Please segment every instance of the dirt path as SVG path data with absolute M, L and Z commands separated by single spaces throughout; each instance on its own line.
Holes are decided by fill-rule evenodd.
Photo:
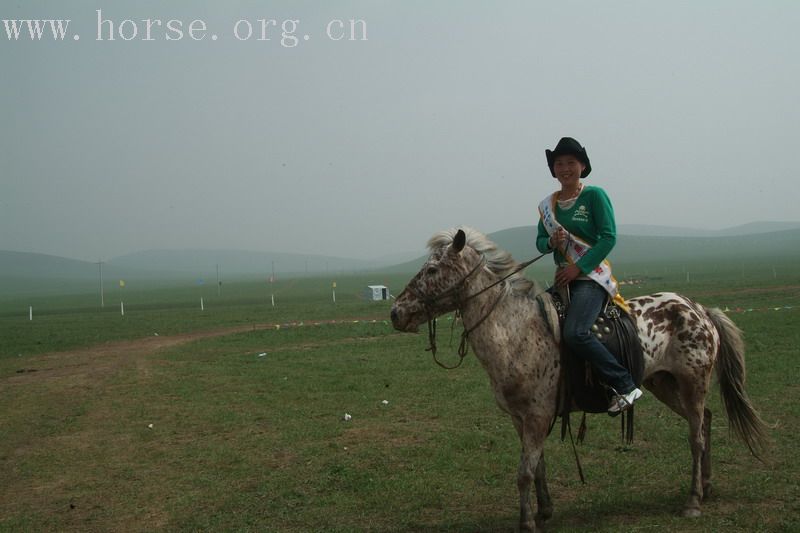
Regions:
M 107 376 L 124 365 L 134 363 L 143 357 L 164 349 L 199 340 L 224 336 L 248 331 L 267 330 L 317 325 L 326 325 L 362 322 L 382 322 L 384 318 L 366 317 L 359 317 L 333 320 L 315 320 L 303 322 L 255 324 L 251 324 L 171 335 L 156 335 L 129 340 L 108 342 L 66 351 L 50 352 L 32 356 L 26 359 L 14 373 L 4 378 L 0 375 L 0 393 L 4 384 L 21 384 L 49 379 L 56 379 L 68 377 L 72 380 L 89 382 Z

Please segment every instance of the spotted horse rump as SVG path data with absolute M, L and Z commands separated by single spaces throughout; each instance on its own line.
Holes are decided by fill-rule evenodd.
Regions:
M 556 337 L 547 325 L 548 310 L 536 305 L 537 287 L 517 271 L 518 263 L 483 234 L 470 228 L 456 228 L 436 233 L 428 242 L 430 256 L 396 299 L 391 311 L 392 326 L 401 331 L 417 331 L 420 325 L 451 311 L 458 311 L 469 334 L 467 342 L 488 375 L 495 401 L 510 417 L 520 439 L 522 451 L 517 476 L 520 506 L 519 526 L 521 531 L 532 531 L 552 514 L 553 509 L 547 485 L 543 444 L 557 411 L 556 398 L 562 371 Z M 705 406 L 713 373 L 717 372 L 723 402 L 731 427 L 756 457 L 762 451 L 767 429 L 746 394 L 744 348 L 740 330 L 722 311 L 705 307 L 679 294 L 665 292 L 627 300 L 642 344 L 644 363 L 643 384 L 654 396 L 687 421 L 692 459 L 690 493 L 683 512 L 687 516 L 699 516 L 701 502 L 711 491 L 711 411 Z M 535 488 L 538 509 L 534 516 L 531 498 L 532 484 Z

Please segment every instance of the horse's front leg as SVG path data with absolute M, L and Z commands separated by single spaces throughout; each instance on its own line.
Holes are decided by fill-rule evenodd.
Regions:
M 552 507 L 544 478 L 545 474 L 544 464 L 542 460 L 543 443 L 546 435 L 546 429 L 542 431 L 539 424 L 532 420 L 526 420 L 517 427 L 521 440 L 522 448 L 517 480 L 520 500 L 520 520 L 519 525 L 520 531 L 528 531 L 532 532 L 536 530 L 536 522 L 531 503 L 531 483 L 536 480 L 537 499 L 540 506 L 544 503 L 544 508 L 540 507 L 540 519 L 546 519 L 547 507 L 552 513 Z
M 520 510 L 519 527 L 520 531 L 535 531 L 535 523 L 533 511 L 531 503 L 531 484 L 534 478 L 534 472 L 530 464 L 530 455 L 525 451 L 524 446 L 521 454 L 517 478 L 517 482 L 519 493 L 519 500 Z
M 535 518 L 540 525 L 551 517 L 553 513 L 553 506 L 547 486 L 545 460 L 543 450 L 535 470 L 534 481 L 536 490 L 537 502 L 537 512 Z

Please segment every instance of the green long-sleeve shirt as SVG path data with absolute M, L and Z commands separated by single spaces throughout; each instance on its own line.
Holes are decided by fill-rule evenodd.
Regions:
M 556 203 L 555 212 L 556 220 L 571 234 L 575 235 L 593 247 L 576 264 L 584 274 L 588 274 L 598 266 L 608 255 L 616 243 L 616 228 L 613 208 L 609 198 L 603 189 L 595 186 L 585 186 L 571 208 L 562 210 Z M 549 236 L 540 219 L 538 226 L 538 232 L 536 242 L 537 249 L 543 254 L 551 250 L 548 242 Z M 557 265 L 567 263 L 560 251 L 554 250 L 554 259 Z

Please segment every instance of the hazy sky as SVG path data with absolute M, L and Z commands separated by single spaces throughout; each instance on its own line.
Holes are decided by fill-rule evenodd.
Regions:
M 614 202 L 618 223 L 720 228 L 760 220 L 800 220 L 797 167 L 800 81 L 800 1 L 609 1 L 543 2 L 451 1 L 168 2 L 96 1 L 2 1 L 0 19 L 71 19 L 65 39 L 32 42 L 26 28 L 15 42 L 0 28 L 0 249 L 31 251 L 95 260 L 151 248 L 225 248 L 324 254 L 365 258 L 421 249 L 432 232 L 465 224 L 486 232 L 535 223 L 537 201 L 557 187 L 546 166 L 544 151 L 568 134 L 586 145 L 594 169 L 587 182 L 605 187 Z M 125 19 L 137 21 L 137 38 L 97 41 L 97 9 L 118 28 Z M 329 21 L 363 19 L 368 40 L 331 40 L 325 34 Z M 232 31 L 241 18 L 251 22 L 254 36 L 240 42 Z M 170 18 L 182 21 L 183 39 L 168 41 L 165 26 Z M 196 18 L 208 26 L 202 41 L 191 40 L 187 26 Z M 295 32 L 287 31 L 286 46 L 280 44 L 283 20 L 300 20 Z M 276 20 L 263 41 L 259 19 Z M 162 20 L 143 41 L 147 19 Z M 246 24 L 239 23 L 239 37 L 246 37 Z M 130 38 L 133 23 L 122 30 Z

